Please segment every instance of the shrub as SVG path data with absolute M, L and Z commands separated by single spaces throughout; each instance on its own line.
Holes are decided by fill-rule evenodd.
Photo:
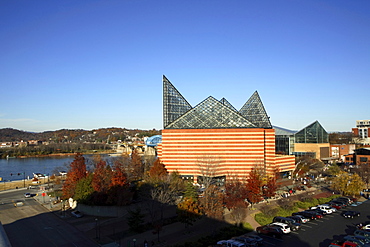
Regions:
M 271 223 L 273 219 L 274 216 L 268 216 L 262 213 L 257 213 L 255 216 L 255 220 L 261 225 L 265 225 Z
M 264 214 L 269 217 L 271 217 L 275 216 L 278 212 L 278 208 L 273 206 L 274 205 L 263 205 L 262 207 L 261 205 L 260 211 Z

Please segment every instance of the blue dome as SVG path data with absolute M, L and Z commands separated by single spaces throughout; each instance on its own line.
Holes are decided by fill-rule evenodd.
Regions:
M 146 145 L 149 146 L 153 146 L 151 147 L 157 146 L 157 144 L 162 142 L 162 136 L 160 135 L 154 135 L 156 136 L 152 136 L 148 138 L 145 142 Z

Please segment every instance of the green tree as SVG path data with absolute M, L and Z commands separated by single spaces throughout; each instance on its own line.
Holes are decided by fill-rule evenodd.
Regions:
M 144 216 L 142 213 L 140 208 L 138 207 L 132 210 L 129 209 L 128 212 L 127 222 L 131 231 L 136 232 L 142 232 L 144 220 Z
M 85 203 L 90 204 L 89 200 L 91 196 L 94 191 L 92 184 L 93 175 L 91 174 L 79 180 L 76 186 L 74 198 L 77 201 L 81 203 Z
M 185 186 L 184 197 L 186 198 L 190 198 L 194 200 L 198 200 L 198 194 L 196 186 L 193 185 L 192 182 L 188 182 L 188 184 L 187 182 Z

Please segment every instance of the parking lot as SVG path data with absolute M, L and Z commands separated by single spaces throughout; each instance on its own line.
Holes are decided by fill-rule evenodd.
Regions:
M 298 246 L 303 247 L 310 247 L 314 246 L 325 247 L 329 246 L 333 239 L 337 239 L 341 240 L 345 235 L 353 234 L 357 224 L 368 222 L 370 221 L 370 201 L 368 200 L 357 206 L 349 206 L 344 209 L 337 210 L 338 212 L 325 216 L 321 219 L 310 221 L 302 225 L 301 229 L 284 235 L 281 239 L 278 239 L 260 234 L 264 241 L 265 246 L 275 246 L 294 247 Z M 358 211 L 362 214 L 358 217 L 353 218 L 345 218 L 341 215 L 343 211 L 347 211 L 352 210 Z

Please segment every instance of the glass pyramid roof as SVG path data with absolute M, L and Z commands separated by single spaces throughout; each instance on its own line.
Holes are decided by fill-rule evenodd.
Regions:
M 238 112 L 225 98 L 218 100 L 211 96 L 206 99 L 193 108 L 171 83 L 164 75 L 163 78 L 163 120 L 165 129 L 188 129 L 233 128 L 272 128 L 272 127 L 261 100 L 257 92 L 257 90 Z
M 242 116 L 240 114 L 211 96 L 210 96 L 195 107 L 173 122 L 166 127 L 168 129 L 184 129 L 225 128 L 251 128 L 255 127 L 254 125 Z
M 328 143 L 329 141 L 328 134 L 318 121 L 315 121 L 315 122 L 306 127 L 295 134 L 295 142 L 298 143 Z
M 191 105 L 185 99 L 171 83 L 163 74 L 163 115 L 164 127 L 165 129 L 167 125 L 171 123 L 177 119 L 189 110 L 192 109 Z
M 220 101 L 223 105 L 227 106 L 236 112 L 238 112 L 236 108 L 233 107 L 235 106 L 233 106 L 224 98 L 223 97 Z
M 253 94 L 240 110 L 240 114 L 242 115 L 251 122 L 257 127 L 264 128 L 272 128 L 272 126 L 266 112 L 261 100 L 257 91 L 256 90 Z

